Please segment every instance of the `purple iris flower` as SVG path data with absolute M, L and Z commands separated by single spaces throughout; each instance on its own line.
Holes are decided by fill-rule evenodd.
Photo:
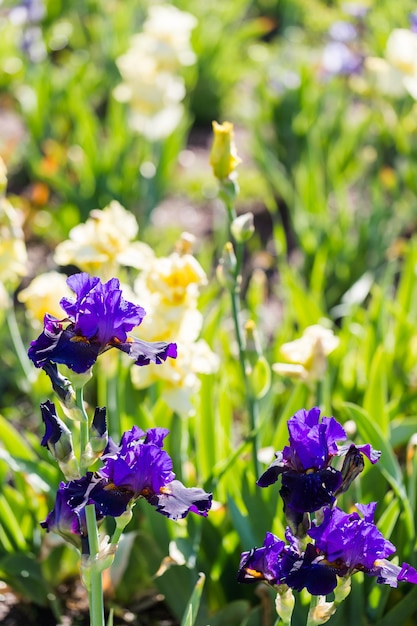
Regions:
M 354 41 L 357 37 L 358 33 L 356 27 L 352 23 L 340 20 L 342 21 L 337 21 L 332 24 L 329 29 L 329 34 L 332 40 L 342 42 L 349 42 Z
M 362 69 L 363 65 L 363 56 L 348 46 L 344 41 L 335 40 L 327 43 L 323 49 L 322 60 L 322 67 L 325 73 L 331 76 L 348 76 L 359 73 Z
M 376 582 L 396 587 L 401 580 L 417 584 L 417 571 L 407 563 L 397 566 L 385 559 L 395 551 L 393 544 L 384 538 L 373 522 L 376 503 L 368 505 L 356 505 L 363 517 L 356 513 L 347 514 L 337 508 L 324 508 L 324 518 L 321 524 L 310 529 L 308 533 L 316 543 L 308 543 L 304 552 L 300 551 L 298 541 L 287 528 L 287 545 L 271 533 L 267 533 L 263 547 L 242 553 L 238 574 L 238 581 L 245 583 L 264 580 L 271 585 L 285 584 L 300 592 L 304 587 L 313 595 L 326 595 L 332 592 L 337 585 L 337 577 L 352 576 L 357 570 L 378 578 Z
M 344 575 L 350 575 L 357 571 L 361 571 L 372 576 L 377 576 L 377 582 L 381 584 L 387 584 L 393 587 L 397 587 L 399 580 L 417 584 L 417 571 L 407 563 L 397 566 L 387 561 L 387 557 L 395 552 L 395 546 L 383 536 L 374 523 L 374 515 L 376 507 L 376 501 L 367 505 L 356 504 L 356 508 L 360 512 L 361 516 L 356 512 L 348 514 L 336 507 L 332 509 L 324 508 L 322 524 L 311 528 L 308 533 L 315 541 L 316 548 L 326 556 L 326 560 L 330 566 L 334 564 Z
M 266 487 L 276 482 L 281 474 L 281 488 L 280 493 L 284 501 L 284 509 L 289 523 L 294 522 L 296 527 L 300 522 L 304 513 L 316 511 L 324 506 L 334 504 L 335 494 L 343 492 L 352 479 L 352 472 L 355 477 L 363 467 L 358 461 L 363 461 L 362 453 L 374 463 L 380 458 L 380 452 L 373 450 L 369 444 L 358 446 L 351 445 L 339 446 L 337 442 L 346 440 L 347 436 L 341 424 L 333 417 L 320 417 L 320 409 L 315 407 L 309 410 L 303 409 L 299 411 L 288 421 L 289 439 L 289 446 L 275 453 L 276 458 L 258 480 L 257 484 L 261 487 Z M 347 461 L 341 471 L 330 466 L 333 457 L 346 455 Z M 350 468 L 355 460 L 355 472 Z
M 79 479 L 60 483 L 57 493 L 54 508 L 48 515 L 45 521 L 40 525 L 48 531 L 53 531 L 59 534 L 78 547 L 87 540 L 87 528 L 86 523 L 85 508 L 87 504 L 96 504 L 96 517 L 98 521 L 102 520 L 104 516 L 100 508 L 92 497 L 92 493 L 94 489 L 99 487 L 103 488 L 104 481 L 96 477 L 92 472 L 88 472 L 87 474 Z
M 98 474 L 108 480 L 108 488 L 103 490 L 101 504 L 106 507 L 107 501 L 108 489 L 114 488 L 129 493 L 132 500 L 143 497 L 161 513 L 173 520 L 185 517 L 190 511 L 206 517 L 211 506 L 212 496 L 199 488 L 187 488 L 179 481 L 175 479 L 175 475 L 172 469 L 172 460 L 163 447 L 163 442 L 169 431 L 162 428 L 154 428 L 145 432 L 135 426 L 123 435 L 119 448 L 115 451 L 102 457 L 104 464 Z M 108 514 L 112 515 L 112 502 L 109 502 Z
M 263 580 L 272 586 L 284 584 L 300 592 L 304 587 L 313 595 L 325 595 L 331 592 L 336 587 L 337 581 L 335 571 L 331 568 L 322 565 L 323 558 L 312 543 L 307 545 L 305 552 L 300 552 L 296 538 L 292 536 L 291 532 L 287 529 L 286 537 L 290 544 L 286 544 L 271 533 L 267 533 L 262 548 L 256 548 L 249 552 L 242 553 L 238 573 L 238 582 L 249 583 Z
M 417 33 L 417 10 L 416 10 L 409 14 L 410 29 L 412 32 Z
M 146 313 L 142 307 L 124 300 L 118 279 L 114 278 L 103 284 L 98 277 L 91 277 L 86 273 L 79 273 L 68 278 L 67 283 L 76 295 L 75 299 L 62 298 L 60 304 L 68 317 L 60 320 L 48 314 L 45 315 L 43 332 L 31 345 L 28 352 L 29 357 L 37 367 L 43 367 L 50 362 L 64 364 L 77 373 L 83 373 L 92 367 L 100 354 L 113 347 L 117 348 L 128 354 L 134 361 L 136 365 L 147 365 L 152 362 L 158 364 L 170 357 L 175 358 L 177 354 L 176 344 L 163 342 L 148 342 L 127 336 L 128 332 L 141 323 Z
M 164 439 L 169 432 L 164 428 L 153 428 L 145 432 L 135 426 L 124 434 L 119 447 L 110 440 L 102 459 L 103 467 L 95 473 L 90 472 L 85 476 L 79 479 L 60 484 L 53 510 L 41 525 L 48 531 L 54 531 L 62 535 L 77 545 L 87 536 L 85 513 L 85 505 L 95 504 L 97 522 L 107 516 L 118 517 L 139 498 L 143 497 L 161 513 L 171 519 L 176 520 L 185 517 L 190 511 L 206 517 L 211 507 L 212 495 L 199 488 L 187 488 L 179 481 L 175 479 L 170 456 L 162 448 Z

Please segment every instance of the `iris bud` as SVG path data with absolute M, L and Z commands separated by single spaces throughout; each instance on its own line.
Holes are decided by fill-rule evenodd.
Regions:
M 255 231 L 254 222 L 254 217 L 253 213 L 249 212 L 236 217 L 231 224 L 231 232 L 237 243 L 244 243 L 248 241 L 252 236 Z
M 235 289 L 236 283 L 240 283 L 240 277 L 236 277 L 237 260 L 235 254 L 232 243 L 231 242 L 227 242 L 224 247 L 223 252 L 216 270 L 217 277 L 222 286 L 223 286 L 230 290 Z
M 290 624 L 295 603 L 295 599 L 291 588 L 284 584 L 277 586 L 277 594 L 275 602 L 275 605 L 277 613 L 285 625 L 286 624 Z
M 233 124 L 225 121 L 222 125 L 213 120 L 212 124 L 214 136 L 210 154 L 210 164 L 212 167 L 214 175 L 220 180 L 228 179 L 237 166 L 241 161 L 237 154 L 234 138 Z
M 43 421 L 45 425 L 45 434 L 41 442 L 41 445 L 48 448 L 54 458 L 58 463 L 66 478 L 71 480 L 79 477 L 78 465 L 73 451 L 72 436 L 71 432 L 64 423 L 58 416 L 56 412 L 55 405 L 49 401 L 40 404 Z

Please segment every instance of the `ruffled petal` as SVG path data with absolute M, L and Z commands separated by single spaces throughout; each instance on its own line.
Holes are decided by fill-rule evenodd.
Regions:
M 306 474 L 299 474 L 293 471 L 284 473 L 282 477 L 282 485 L 280 493 L 284 501 L 285 507 L 289 507 L 300 513 L 317 511 L 324 506 L 333 504 L 335 500 L 334 493 L 341 484 L 342 479 L 341 472 L 331 467 L 328 467 L 319 471 Z
M 175 520 L 183 518 L 190 512 L 206 517 L 211 507 L 212 501 L 212 495 L 199 488 L 186 488 L 179 480 L 174 480 L 161 489 L 160 493 L 151 495 L 146 498 L 150 504 L 156 507 L 157 511 L 169 518 Z
M 177 358 L 177 346 L 175 343 L 159 342 L 149 342 L 140 340 L 136 338 L 129 338 L 129 340 L 125 342 L 112 342 L 112 345 L 126 353 L 134 360 L 136 365 L 142 366 L 147 365 L 150 363 L 160 364 L 165 361 L 168 357 L 173 358 Z

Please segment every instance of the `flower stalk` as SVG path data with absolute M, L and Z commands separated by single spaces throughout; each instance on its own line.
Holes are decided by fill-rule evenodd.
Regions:
M 220 269 L 221 281 L 230 293 L 232 314 L 241 372 L 244 386 L 250 433 L 249 437 L 252 441 L 252 456 L 255 475 L 259 475 L 258 448 L 258 432 L 259 410 L 258 401 L 252 389 L 248 374 L 251 369 L 246 349 L 243 330 L 241 322 L 241 304 L 240 293 L 242 278 L 244 243 L 249 239 L 253 232 L 253 224 L 250 219 L 241 220 L 237 216 L 235 205 L 239 190 L 235 169 L 241 161 L 237 154 L 234 139 L 233 125 L 229 122 L 222 124 L 213 121 L 214 137 L 210 157 L 210 162 L 213 172 L 219 183 L 218 197 L 223 201 L 227 213 L 229 237 L 234 243 L 228 242 L 225 247 L 223 265 Z
M 104 610 L 102 580 L 102 570 L 99 561 L 99 541 L 96 517 L 95 509 L 95 505 L 90 504 L 85 507 L 89 546 L 90 551 L 87 568 L 89 571 L 88 581 L 89 580 L 88 588 L 90 611 L 90 626 L 104 626 Z

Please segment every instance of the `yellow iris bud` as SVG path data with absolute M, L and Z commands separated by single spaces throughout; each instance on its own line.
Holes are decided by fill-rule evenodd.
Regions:
M 214 136 L 209 159 L 214 175 L 220 180 L 229 178 L 241 161 L 238 155 L 234 141 L 234 137 L 233 124 L 225 121 L 222 125 L 213 120 L 212 124 Z

